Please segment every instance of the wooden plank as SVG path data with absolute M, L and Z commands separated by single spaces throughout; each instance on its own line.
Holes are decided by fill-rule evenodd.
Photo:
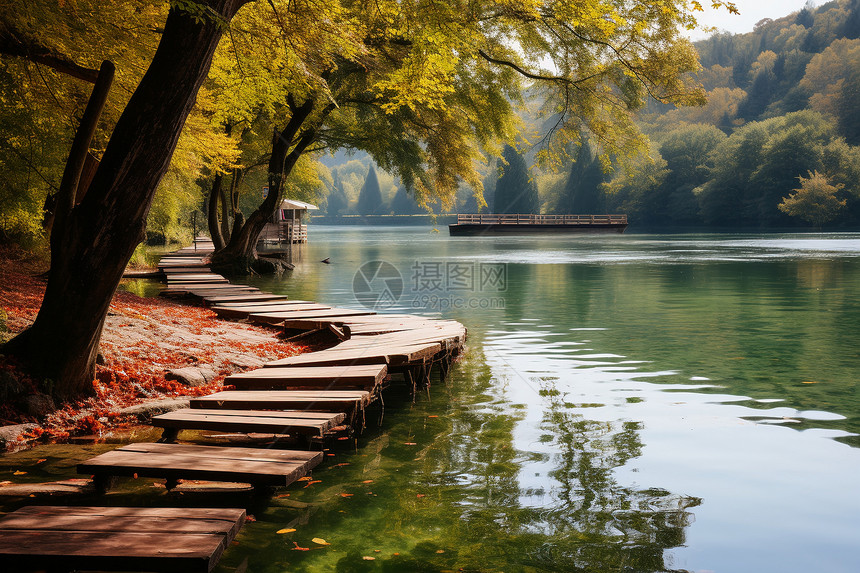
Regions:
M 309 319 L 327 317 L 340 317 L 370 315 L 375 313 L 373 311 L 339 308 L 330 308 L 325 310 L 313 310 L 298 312 L 294 311 L 286 312 L 255 312 L 249 315 L 248 319 L 254 322 L 273 324 L 277 324 L 287 319 Z
M 264 368 L 231 375 L 226 378 L 224 383 L 234 385 L 237 390 L 256 390 L 302 388 L 358 388 L 371 389 L 382 382 L 387 373 L 387 367 L 383 364 L 370 364 L 368 365 L 301 367 L 277 368 Z
M 212 570 L 223 552 L 235 537 L 245 519 L 245 511 L 241 509 L 180 508 L 126 508 L 34 506 L 22 508 L 0 519 L 0 559 L 4 572 L 30 569 L 53 570 L 109 570 L 182 572 L 189 571 L 206 573 Z
M 128 445 L 100 455 L 78 465 L 78 472 L 100 476 L 128 476 L 161 477 L 169 480 L 184 479 L 195 479 L 219 481 L 248 482 L 257 485 L 287 486 L 305 475 L 322 460 L 322 452 L 309 452 L 247 448 L 236 448 L 179 444 L 137 444 Z
M 269 302 L 279 300 L 287 300 L 288 297 L 281 295 L 277 295 L 261 292 L 259 293 L 253 293 L 245 295 L 209 296 L 205 297 L 206 302 L 212 304 L 236 303 L 251 302 L 255 301 L 260 302 Z
M 339 345 L 327 350 L 303 354 L 265 363 L 263 368 L 282 367 L 375 364 L 382 363 L 392 366 L 398 366 L 431 358 L 442 350 L 442 346 L 438 343 L 428 343 L 416 345 L 388 347 L 380 345 L 374 348 L 343 348 Z
M 231 305 L 220 305 L 210 307 L 220 316 L 226 318 L 248 318 L 252 313 L 269 311 L 292 312 L 318 310 L 325 310 L 331 307 L 307 301 L 279 301 L 278 303 L 264 305 L 257 307 L 238 307 Z
M 280 434 L 290 433 L 320 435 L 344 421 L 345 415 L 341 413 L 322 413 L 298 411 L 229 410 L 183 409 L 153 417 L 151 424 L 157 427 L 176 429 L 194 429 L 250 433 L 254 432 Z
M 333 412 L 351 412 L 358 408 L 369 404 L 373 398 L 370 392 L 358 390 L 347 391 L 341 390 L 318 391 L 296 390 L 294 391 L 224 391 L 202 397 L 192 398 L 190 404 L 192 408 L 217 409 L 300 409 L 310 411 Z

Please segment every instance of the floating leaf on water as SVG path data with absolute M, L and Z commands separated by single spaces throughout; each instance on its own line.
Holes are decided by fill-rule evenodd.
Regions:
M 44 458 L 41 459 L 38 459 L 36 462 L 36 464 L 40 464 L 48 460 Z
M 310 480 L 312 481 L 308 481 L 306 485 L 304 487 L 306 488 L 314 484 L 323 482 L 321 481 L 323 480 Z
M 417 445 L 417 443 L 413 442 L 405 442 L 404 445 L 413 446 Z
M 362 559 L 366 561 L 374 561 L 375 559 L 375 557 L 371 556 L 363 556 Z
M 311 541 L 316 544 L 325 546 L 332 545 L 324 540 L 324 539 L 316 537 L 311 540 Z
M 417 494 L 416 497 L 418 498 L 422 498 L 426 496 L 426 494 Z
M 19 471 L 15 471 L 13 475 L 19 476 L 20 475 L 24 475 L 28 473 L 26 471 L 22 471 L 18 470 Z
M 372 480 L 365 480 L 361 482 L 365 484 L 373 483 L 374 480 L 370 479 Z
M 304 551 L 308 551 L 311 549 L 307 547 L 302 547 L 297 544 L 299 543 L 293 542 L 295 546 L 292 550 Z
M 802 384 L 817 384 L 820 382 L 816 381 L 803 381 Z
M 440 416 L 436 415 L 428 415 L 428 418 L 437 418 Z
M 435 552 L 438 554 L 442 554 L 446 552 L 444 551 L 446 550 L 440 549 Z
M 312 478 L 309 476 L 305 476 L 300 478 L 296 481 L 310 481 Z
M 285 529 L 281 529 L 276 532 L 278 534 L 283 534 L 295 532 L 297 530 L 294 528 L 283 528 Z
M 355 494 L 347 493 L 340 493 L 340 496 L 345 498 L 347 497 L 351 497 Z

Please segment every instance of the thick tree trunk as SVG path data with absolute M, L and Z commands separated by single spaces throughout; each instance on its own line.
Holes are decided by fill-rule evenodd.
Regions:
M 36 374 L 45 379 L 52 394 L 62 401 L 93 393 L 94 365 L 103 324 L 113 295 L 128 261 L 144 234 L 146 218 L 154 192 L 167 168 L 183 126 L 210 66 L 214 51 L 224 30 L 223 22 L 204 14 L 190 14 L 173 7 L 169 13 L 158 49 L 149 68 L 118 121 L 87 194 L 62 225 L 55 224 L 51 239 L 52 262 L 43 303 L 33 325 L 7 344 L 4 351 L 20 358 Z M 209 0 L 205 5 L 228 22 L 245 0 Z
M 221 218 L 221 234 L 224 241 L 224 247 L 230 236 L 230 215 L 233 211 L 227 199 L 227 195 L 223 183 L 220 190 Z
M 218 173 L 215 177 L 208 197 L 207 214 L 207 223 L 210 235 L 216 251 L 225 247 L 225 241 L 218 218 L 218 204 L 223 195 L 222 189 L 223 187 L 223 174 Z

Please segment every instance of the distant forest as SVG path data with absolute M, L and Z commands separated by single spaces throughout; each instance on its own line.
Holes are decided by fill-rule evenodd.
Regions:
M 569 167 L 555 172 L 540 171 L 526 145 L 523 154 L 506 148 L 503 162 L 487 163 L 483 194 L 488 204 L 481 212 L 627 213 L 635 224 L 656 227 L 678 226 L 779 227 L 860 227 L 860 0 L 834 0 L 817 8 L 810 6 L 780 19 L 759 21 L 753 32 L 737 35 L 722 32 L 696 43 L 703 68 L 697 77 L 707 91 L 708 103 L 701 107 L 677 107 L 653 102 L 637 113 L 637 122 L 651 140 L 651 149 L 637 157 L 601 158 L 599 142 L 588 141 L 572 151 Z M 367 155 L 359 155 L 347 162 L 330 166 L 334 176 L 327 202 L 328 214 L 413 213 L 427 212 L 418 206 L 398 181 L 380 172 L 378 178 Z M 462 186 L 456 211 L 478 212 L 472 189 Z M 370 196 L 364 180 L 370 176 Z M 367 196 L 379 198 L 370 206 Z

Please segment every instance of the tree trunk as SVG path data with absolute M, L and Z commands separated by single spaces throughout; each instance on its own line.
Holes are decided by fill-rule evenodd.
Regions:
M 268 169 L 268 179 L 269 191 L 266 198 L 241 226 L 235 225 L 230 239 L 226 247 L 212 255 L 212 268 L 218 272 L 229 274 L 249 274 L 257 259 L 256 246 L 257 241 L 266 224 L 270 221 L 281 202 L 284 181 L 308 146 L 315 140 L 317 134 L 316 129 L 307 129 L 300 137 L 290 152 L 293 141 L 304 123 L 313 110 L 315 103 L 312 97 L 299 106 L 291 105 L 293 115 L 285 128 L 282 132 L 275 131 L 272 142 L 272 149 Z M 322 112 L 320 123 L 334 107 L 329 105 Z
M 207 209 L 207 223 L 210 235 L 214 245 L 215 250 L 222 249 L 225 245 L 225 241 L 218 218 L 218 204 L 223 195 L 223 174 L 220 173 L 215 176 L 209 195 Z
M 221 216 L 221 224 L 220 222 L 221 233 L 225 247 L 230 235 L 230 216 L 232 209 L 227 199 L 227 195 L 223 183 L 220 190 Z M 232 185 L 232 178 L 231 183 Z
M 146 219 L 154 192 L 167 168 L 185 121 L 194 104 L 197 93 L 208 72 L 214 51 L 224 30 L 222 18 L 228 22 L 245 0 L 209 0 L 206 4 L 219 18 L 185 12 L 171 7 L 159 46 L 147 71 L 118 121 L 88 192 L 80 204 L 73 208 L 62 225 L 55 225 L 51 238 L 52 261 L 45 295 L 37 318 L 29 328 L 7 344 L 3 351 L 18 357 L 38 376 L 44 379 L 50 393 L 62 401 L 93 394 L 94 365 L 104 321 L 113 295 L 134 249 L 144 236 Z

